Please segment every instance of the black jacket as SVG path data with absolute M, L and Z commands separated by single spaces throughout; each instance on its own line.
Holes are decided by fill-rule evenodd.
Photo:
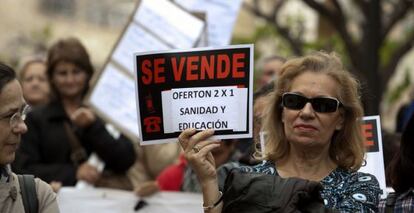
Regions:
M 259 173 L 244 173 L 236 170 L 232 170 L 225 182 L 223 194 L 223 213 L 310 213 L 332 213 L 337 211 L 325 209 L 323 201 L 320 195 L 320 191 L 322 187 L 321 183 L 297 178 L 282 178 L 277 175 L 271 175 Z
M 12 164 L 13 170 L 17 173 L 33 174 L 38 177 L 47 182 L 54 181 L 60 181 L 65 185 L 74 185 L 76 182 L 76 167 L 70 158 L 71 148 L 64 126 L 65 121 L 70 123 L 70 120 L 66 114 L 62 105 L 60 102 L 53 102 L 45 106 L 36 109 L 29 113 L 25 122 L 29 130 L 22 137 L 21 144 L 19 149 L 16 154 L 16 161 Z M 105 162 L 105 168 L 117 173 L 125 172 L 135 161 L 136 156 L 134 150 L 133 145 L 129 140 L 122 136 L 116 140 L 108 133 L 102 121 L 97 119 L 92 125 L 84 129 L 72 126 L 80 142 L 89 156 L 92 152 L 96 152 L 99 157 Z

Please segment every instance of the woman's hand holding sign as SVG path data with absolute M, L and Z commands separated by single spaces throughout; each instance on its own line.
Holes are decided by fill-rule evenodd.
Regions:
M 216 170 L 214 158 L 211 152 L 214 148 L 221 146 L 218 141 L 208 140 L 214 134 L 214 130 L 210 129 L 199 132 L 195 129 L 186 129 L 179 135 L 178 139 L 184 151 L 184 155 L 187 160 L 191 166 L 197 174 L 202 185 L 205 182 L 216 181 Z
M 214 158 L 211 152 L 214 149 L 220 146 L 219 141 L 213 140 L 212 141 L 210 137 L 215 133 L 213 129 L 204 130 L 198 133 L 196 129 L 186 129 L 179 135 L 178 140 L 184 151 L 184 155 L 194 171 L 195 171 L 199 180 L 203 193 L 204 209 L 205 209 L 212 210 L 211 213 L 220 212 L 221 210 L 221 206 L 215 209 L 211 209 L 213 204 L 215 207 L 218 206 L 217 200 L 221 197 L 221 192 L 219 192 L 218 185 L 217 175 Z

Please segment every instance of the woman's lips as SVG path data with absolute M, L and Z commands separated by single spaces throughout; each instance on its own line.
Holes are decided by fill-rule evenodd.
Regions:
M 301 130 L 310 131 L 318 130 L 315 126 L 303 124 L 297 124 L 299 125 L 295 125 L 294 128 Z

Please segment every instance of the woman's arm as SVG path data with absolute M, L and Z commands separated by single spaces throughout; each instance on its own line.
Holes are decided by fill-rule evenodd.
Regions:
M 205 212 L 214 213 L 220 213 L 222 209 L 222 202 L 218 202 L 221 197 L 221 193 L 218 188 L 217 174 L 215 165 L 214 158 L 211 152 L 214 148 L 221 146 L 217 141 L 209 140 L 210 137 L 214 134 L 214 130 L 205 130 L 197 133 L 196 129 L 187 129 L 182 132 L 179 137 L 178 140 L 184 151 L 184 155 L 190 165 L 197 175 L 199 181 L 202 188 L 203 196 L 203 205 Z

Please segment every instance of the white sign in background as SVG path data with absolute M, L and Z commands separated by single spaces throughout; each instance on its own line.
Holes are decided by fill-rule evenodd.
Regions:
M 190 48 L 194 46 L 205 28 L 205 23 L 201 20 L 183 9 L 167 0 L 143 0 L 133 15 L 133 19 L 129 24 L 114 50 L 110 59 L 106 64 L 93 88 L 87 98 L 88 104 L 92 107 L 107 121 L 113 124 L 132 140 L 138 141 L 139 136 L 136 104 L 132 104 L 135 102 L 134 59 L 134 53 L 177 48 Z
M 131 54 L 132 55 L 137 52 L 154 51 L 165 50 L 172 49 L 168 45 L 164 43 L 144 30 L 139 25 L 131 24 L 127 29 L 115 50 L 111 59 L 117 62 L 127 70 L 132 76 L 134 71 L 134 62 L 131 58 Z M 133 79 L 130 80 L 133 81 Z
M 113 124 L 131 139 L 135 140 L 139 138 L 138 127 L 138 122 L 136 114 L 136 106 L 132 108 L 129 103 L 133 101 L 134 94 L 120 95 L 118 91 L 130 90 L 129 86 L 134 84 L 133 74 L 134 70 L 134 53 L 141 52 L 156 51 L 177 48 L 190 48 L 194 46 L 200 38 L 200 34 L 205 35 L 205 23 L 181 8 L 167 0 L 142 0 L 138 9 L 134 11 L 133 18 L 128 24 L 124 33 L 114 49 L 112 55 L 99 76 L 99 83 L 95 83 L 87 97 L 88 104 L 98 112 L 103 119 Z M 208 13 L 207 27 L 208 35 L 207 41 L 211 41 L 209 44 L 200 42 L 206 46 L 221 46 L 228 45 L 231 37 L 231 33 L 241 4 L 241 0 L 231 0 L 227 1 L 213 0 L 190 0 L 188 1 L 174 1 L 184 8 L 195 10 Z M 125 105 L 112 103 L 108 105 L 106 101 L 117 100 L 121 103 L 128 103 Z M 130 76 L 124 75 L 123 71 L 127 71 Z M 213 15 L 214 11 L 221 14 Z M 115 77 L 116 81 L 112 81 L 112 76 Z M 111 73 L 105 74 L 109 69 Z M 103 87 L 108 87 L 112 89 L 101 88 Z
M 174 1 L 179 4 L 185 8 L 191 11 L 199 11 L 206 12 L 207 16 L 207 39 L 209 46 L 224 46 L 229 44 L 231 39 L 232 32 L 233 26 L 236 20 L 238 12 L 242 4 L 242 0 L 224 0 L 176 0 Z
M 164 129 L 164 133 L 169 133 L 182 131 L 187 128 L 207 129 L 208 128 L 220 130 L 246 131 L 247 120 L 245 115 L 247 111 L 247 88 L 238 88 L 235 86 L 228 86 L 226 87 L 214 87 L 192 88 L 180 88 L 162 92 L 163 117 Z M 189 113 L 192 110 L 197 114 Z M 201 126 L 203 122 L 205 125 Z M 224 123 L 227 125 L 222 125 Z
M 375 176 L 379 182 L 380 186 L 380 187 L 383 191 L 382 198 L 385 198 L 386 194 L 386 186 L 385 171 L 384 167 L 383 150 L 383 146 L 381 130 L 380 116 L 376 115 L 378 116 L 367 116 L 363 117 L 363 120 L 376 120 L 377 133 L 378 139 L 378 143 L 379 151 L 377 152 L 367 152 L 366 155 L 366 165 L 362 167 L 361 167 L 359 171 L 371 174 Z
M 177 48 L 188 48 L 193 47 L 194 44 L 200 36 L 204 27 L 204 22 L 168 1 L 162 0 L 143 0 L 134 18 L 134 20 L 149 30 L 155 35 L 169 44 Z
M 137 113 L 130 113 L 136 111 L 135 92 L 135 82 L 125 74 L 118 71 L 112 64 L 108 64 L 102 74 L 95 87 L 94 91 L 89 99 L 94 105 L 98 106 L 98 111 L 106 115 L 110 115 L 112 117 L 117 118 L 117 124 L 129 133 L 129 135 L 139 135 L 138 130 L 137 117 Z

